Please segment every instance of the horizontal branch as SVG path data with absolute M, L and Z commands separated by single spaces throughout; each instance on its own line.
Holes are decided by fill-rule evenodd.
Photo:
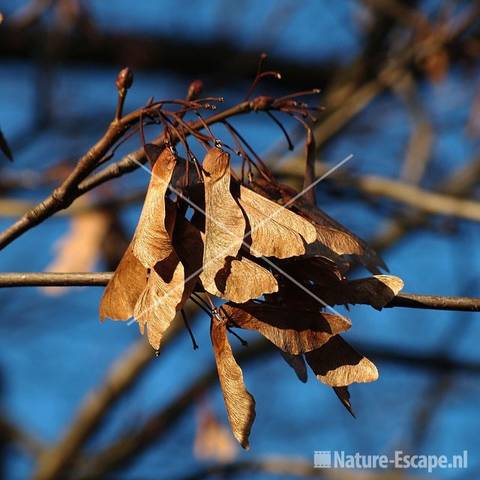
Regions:
M 105 286 L 113 275 L 113 272 L 98 272 L 76 273 L 39 272 L 14 272 L 10 273 L 0 273 L 0 288 L 11 287 L 44 287 L 53 286 L 58 287 L 91 286 Z
M 386 308 L 400 307 L 407 308 L 423 309 L 476 312 L 480 311 L 480 298 L 472 297 L 442 296 L 422 295 L 403 293 L 399 293 L 390 303 L 386 305 Z
M 105 286 L 113 275 L 113 272 L 98 272 L 76 273 L 50 272 L 8 272 L 6 273 L 0 273 L 0 288 L 16 287 L 49 286 L 64 287 L 87 286 Z M 404 293 L 400 293 L 385 307 L 390 308 L 398 307 L 407 308 L 441 310 L 468 311 L 480 311 L 480 298 L 470 297 L 443 296 L 423 295 Z

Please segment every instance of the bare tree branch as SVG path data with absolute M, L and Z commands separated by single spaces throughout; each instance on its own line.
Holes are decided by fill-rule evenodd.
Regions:
M 12 273 L 0 273 L 0 288 L 5 287 L 29 287 L 40 286 L 44 287 L 53 286 L 60 287 L 65 286 L 105 286 L 112 277 L 114 272 L 98 272 L 76 273 L 48 272 L 27 272 L 23 273 L 16 272 Z
M 401 307 L 419 309 L 446 310 L 453 311 L 467 311 L 476 312 L 480 311 L 480 298 L 468 297 L 443 296 L 421 295 L 403 293 L 399 293 L 390 303 L 386 305 L 386 308 Z
M 130 387 L 154 356 L 153 350 L 142 338 L 110 368 L 102 386 L 85 397 L 85 400 L 76 417 L 70 424 L 67 432 L 56 445 L 44 451 L 39 459 L 36 473 L 34 477 L 39 480 L 44 479 L 56 478 L 59 474 L 75 455 L 84 443 L 97 428 L 107 411 L 116 399 Z M 178 328 L 174 331 L 178 334 Z
M 85 62 L 91 69 L 98 65 L 128 65 L 136 70 L 140 69 L 157 71 L 162 70 L 171 70 L 188 77 L 209 76 L 214 72 L 215 81 L 222 84 L 237 81 L 250 82 L 255 72 L 259 53 L 257 49 L 239 48 L 238 44 L 227 38 L 217 38 L 209 41 L 197 42 L 193 49 L 191 39 L 182 40 L 180 36 L 162 35 L 158 30 L 154 36 L 144 32 L 140 35 L 133 32 L 105 31 L 96 30 L 93 38 L 88 33 L 78 32 L 74 35 L 64 35 L 64 39 L 68 44 L 69 48 L 62 52 L 62 60 L 72 63 Z M 309 88 L 323 84 L 329 79 L 331 72 L 338 67 L 335 59 L 314 63 L 272 56 L 269 60 L 269 68 L 284 73 L 285 85 L 296 88 Z M 39 26 L 34 29 L 25 29 L 11 23 L 5 23 L 0 31 L 0 55 L 4 58 L 31 58 L 36 50 L 36 46 L 45 41 L 48 30 Z
M 124 117 L 120 120 L 112 122 L 104 135 L 78 162 L 75 168 L 65 181 L 46 198 L 0 234 L 0 250 L 27 231 L 39 224 L 57 212 L 66 208 L 72 204 L 75 199 L 103 183 L 139 168 L 139 164 L 144 164 L 146 160 L 143 148 L 137 150 L 127 155 L 121 160 L 106 167 L 95 174 L 89 177 L 102 158 L 122 135 L 130 125 L 139 120 L 142 108 Z M 200 120 L 189 122 L 189 129 L 184 129 L 183 134 L 188 137 L 191 132 L 201 130 L 205 124 L 210 125 L 220 122 L 234 116 L 264 109 L 270 109 L 272 105 L 266 105 L 262 107 L 261 103 L 256 103 L 255 100 L 247 101 L 205 118 L 204 122 Z M 163 133 L 151 142 L 160 145 L 166 140 Z M 172 131 L 171 141 L 178 141 L 177 135 Z
M 179 477 L 177 480 L 195 480 L 210 479 L 215 477 L 222 478 L 233 478 L 238 475 L 261 473 L 272 475 L 272 478 L 278 478 L 278 476 L 299 477 L 317 478 L 343 480 L 358 480 L 359 474 L 352 473 L 347 470 L 341 473 L 336 470 L 315 468 L 312 461 L 297 460 L 298 458 L 273 457 L 253 460 L 238 461 L 226 464 L 222 464 L 205 467 L 191 474 Z
M 477 222 L 480 221 L 480 202 L 464 199 L 457 198 L 444 194 L 424 190 L 420 188 L 410 184 L 375 176 L 363 176 L 355 179 L 354 184 L 364 194 L 391 199 L 421 210 L 427 213 L 434 214 L 446 215 Z
M 67 287 L 80 286 L 105 286 L 113 275 L 113 272 L 66 273 L 58 272 L 26 272 L 22 273 L 16 272 L 6 273 L 0 273 L 0 288 L 16 287 L 49 286 L 63 286 Z M 385 307 L 391 308 L 396 307 L 442 310 L 471 311 L 480 311 L 480 298 L 447 296 L 417 295 L 418 294 L 400 293 Z
M 0 417 L 0 439 L 14 445 L 33 457 L 39 456 L 44 451 L 44 445 L 30 433 L 23 430 L 7 419 Z

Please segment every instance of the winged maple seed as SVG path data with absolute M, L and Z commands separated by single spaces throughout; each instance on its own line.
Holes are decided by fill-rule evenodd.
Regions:
M 244 448 L 248 447 L 250 433 L 255 416 L 255 400 L 244 385 L 242 370 L 235 360 L 228 337 L 233 329 L 253 330 L 265 337 L 293 369 L 302 382 L 307 382 L 307 364 L 319 381 L 331 387 L 344 406 L 353 414 L 348 386 L 353 384 L 377 380 L 378 371 L 372 362 L 352 348 L 340 335 L 351 327 L 351 321 L 342 315 L 325 311 L 325 305 L 367 304 L 379 310 L 388 304 L 403 287 L 403 282 L 397 277 L 380 273 L 387 268 L 381 258 L 363 241 L 315 206 L 313 193 L 304 197 L 285 185 L 277 184 L 272 174 L 255 154 L 255 163 L 242 147 L 245 142 L 231 125 L 226 124 L 239 150 L 242 162 L 248 164 L 248 179 L 238 177 L 232 169 L 230 156 L 215 139 L 196 133 L 196 138 L 205 146 L 210 145 L 200 167 L 185 141 L 188 130 L 181 116 L 177 114 L 169 124 L 186 149 L 186 158 L 179 157 L 170 140 L 164 146 L 145 144 L 145 153 L 152 166 L 152 173 L 139 221 L 131 242 L 104 292 L 100 306 L 100 317 L 118 320 L 134 319 L 155 349 L 160 347 L 164 334 L 190 298 L 211 317 L 211 339 L 228 418 L 234 436 Z M 262 96 L 265 105 L 287 112 L 306 108 L 290 98 L 279 101 Z M 306 184 L 312 184 L 315 144 L 309 130 Z M 352 281 L 347 277 L 356 266 L 364 266 L 375 275 Z M 251 171 L 252 165 L 260 173 L 256 178 Z M 216 305 L 210 295 L 217 297 L 222 306 Z M 195 215 L 189 216 L 189 207 L 193 208 Z M 170 139 L 172 132 L 166 132 L 165 139 Z M 258 106 L 258 97 L 253 106 Z
M 255 401 L 253 397 L 246 389 L 244 385 L 242 372 L 239 366 L 234 359 L 231 347 L 227 337 L 226 320 L 216 316 L 212 316 L 211 329 L 211 338 L 219 377 L 229 420 L 232 431 L 235 437 L 246 450 L 249 446 L 248 440 L 251 428 L 255 418 Z
M 246 232 L 246 221 L 241 209 L 230 192 L 230 155 L 216 147 L 208 151 L 203 163 L 203 171 L 205 202 L 205 245 L 203 259 L 203 270 L 200 276 L 202 284 L 206 291 L 216 296 L 238 302 L 243 302 L 277 290 L 277 282 L 269 271 L 245 257 L 240 252 Z

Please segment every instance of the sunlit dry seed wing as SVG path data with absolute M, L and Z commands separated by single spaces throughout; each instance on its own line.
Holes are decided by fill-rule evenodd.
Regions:
M 138 224 L 135 233 L 133 241 L 133 250 L 134 254 L 146 268 L 152 268 L 159 261 L 167 257 L 171 254 L 172 250 L 170 235 L 165 226 L 165 195 L 175 167 L 176 161 L 175 156 L 169 148 L 164 148 L 153 167 L 150 182 Z
M 102 320 L 108 317 L 114 320 L 128 320 L 133 316 L 135 305 L 141 293 L 145 288 L 147 284 L 147 270 L 135 256 L 133 253 L 133 248 L 131 244 L 128 247 L 112 277 L 104 291 L 100 304 L 100 317 Z
M 134 316 L 135 306 L 140 296 L 146 288 L 150 269 L 146 268 L 134 254 L 134 246 L 135 238 L 138 233 L 136 232 L 132 241 L 123 256 L 112 278 L 109 282 L 102 297 L 100 305 L 100 319 L 109 318 L 116 320 L 127 320 Z M 175 222 L 175 207 L 173 203 L 167 200 L 164 204 L 163 213 L 163 221 L 165 230 L 172 230 Z M 165 249 L 172 253 L 172 249 L 171 245 L 166 245 Z M 169 212 L 168 216 L 165 212 Z
M 361 383 L 375 381 L 378 377 L 378 373 L 377 369 L 373 363 L 355 350 L 344 340 L 338 334 L 330 339 L 327 343 L 318 349 L 304 354 L 307 362 L 315 374 L 318 380 L 334 387 L 340 387 L 347 386 L 356 382 Z
M 228 320 L 228 326 L 254 330 L 260 333 L 282 350 L 290 354 L 295 355 L 317 349 L 326 343 L 333 336 L 350 328 L 352 322 L 341 316 L 323 312 L 302 311 L 297 309 L 291 309 L 287 307 L 263 304 L 257 304 L 250 302 L 242 305 L 236 305 L 224 304 L 221 309 Z
M 230 193 L 230 159 L 227 153 L 217 148 L 213 148 L 208 151 L 203 162 L 203 174 L 205 194 L 205 210 L 206 214 L 205 225 L 205 242 L 203 262 L 204 266 L 201 279 L 205 289 L 211 293 L 216 294 L 217 290 L 215 279 L 219 271 L 224 268 L 225 258 L 230 257 L 235 258 L 241 247 L 246 224 L 243 214 Z
M 236 259 L 229 258 L 225 260 L 225 268 L 218 273 L 216 279 L 216 284 L 220 289 L 213 294 L 240 303 L 259 296 L 265 293 L 277 291 L 277 283 L 272 274 L 267 270 L 245 257 L 240 256 Z M 193 277 L 186 283 L 186 290 L 189 290 L 191 282 L 195 283 L 202 268 L 202 264 L 205 235 L 186 219 L 180 217 L 176 223 L 173 243 L 175 250 L 179 256 L 185 268 L 185 278 Z
M 240 252 L 245 232 L 246 222 L 240 208 L 230 192 L 230 159 L 227 153 L 217 148 L 211 148 L 206 156 L 203 165 L 203 173 L 205 193 L 205 232 L 203 260 L 203 270 L 200 276 L 201 281 L 205 290 L 214 295 L 237 302 L 243 302 L 266 293 L 270 293 L 276 291 L 278 287 L 275 279 L 269 271 L 247 258 L 242 257 Z
M 286 258 L 305 254 L 305 244 L 311 243 L 316 240 L 316 231 L 314 225 L 295 213 L 245 187 L 240 186 L 238 201 L 249 220 L 251 245 L 250 254 L 259 257 L 263 256 L 281 258 Z
M 215 295 L 237 303 L 244 303 L 251 299 L 256 298 L 264 294 L 273 293 L 278 291 L 278 285 L 276 280 L 272 273 L 248 258 L 240 256 L 238 259 L 225 259 L 225 268 L 217 274 L 216 283 L 219 287 Z
M 139 297 L 134 310 L 134 316 L 139 324 L 140 330 L 144 334 L 144 326 L 147 325 L 147 334 L 150 344 L 158 350 L 164 333 L 168 328 L 175 317 L 177 312 L 181 309 L 192 292 L 194 284 L 193 282 L 186 282 L 184 267 L 170 241 L 169 247 L 170 251 L 169 256 L 157 262 L 153 268 L 148 270 L 148 276 L 147 285 Z M 173 233 L 176 220 L 176 206 L 169 200 L 166 204 L 165 217 L 165 228 L 170 240 L 170 232 Z
M 315 225 L 317 232 L 317 241 L 306 246 L 306 256 L 318 256 L 328 258 L 336 263 L 344 270 L 343 265 L 346 261 L 340 257 L 345 256 L 353 262 L 364 266 L 375 274 L 381 273 L 379 269 L 388 270 L 384 262 L 378 254 L 364 241 L 337 222 L 320 209 L 310 203 L 301 196 L 291 205 L 301 214 Z M 298 195 L 297 191 L 285 184 L 272 185 L 261 179 L 256 179 L 254 185 L 255 189 L 263 193 L 276 202 L 285 203 L 289 202 Z
M 146 325 L 148 339 L 153 348 L 158 349 L 164 333 L 168 328 L 175 317 L 178 310 L 181 308 L 184 295 L 184 268 L 174 251 L 169 257 L 159 262 L 149 273 L 146 287 L 141 294 L 135 306 L 134 312 L 134 316 L 139 324 L 141 332 L 144 333 L 144 326 Z
M 378 254 L 365 242 L 319 209 L 304 202 L 295 204 L 303 214 L 315 224 L 317 233 L 317 241 L 323 246 L 329 249 L 336 254 L 348 256 L 354 262 L 363 265 L 373 273 L 378 274 L 382 273 L 379 269 L 388 270 L 387 266 Z M 310 253 L 307 248 L 307 254 L 314 253 L 316 248 L 320 248 L 314 242 L 311 246 Z
M 248 441 L 252 425 L 255 418 L 255 401 L 253 397 L 245 388 L 242 371 L 236 362 L 227 336 L 226 324 L 213 317 L 211 327 L 211 338 L 220 382 L 229 421 L 232 431 L 235 437 L 244 448 L 248 449 L 250 445 Z
M 311 257 L 301 256 L 303 257 L 276 262 L 283 270 L 299 281 L 310 281 L 315 283 L 316 285 L 334 287 L 341 286 L 345 280 L 345 276 L 336 263 L 324 257 Z

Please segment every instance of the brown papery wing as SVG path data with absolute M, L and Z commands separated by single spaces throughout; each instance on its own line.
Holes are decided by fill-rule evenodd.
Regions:
M 347 386 L 343 387 L 332 387 L 336 395 L 341 402 L 350 414 L 355 418 L 356 418 L 355 414 L 352 407 L 350 400 L 350 393 Z
M 295 203 L 296 207 L 309 219 L 315 224 L 317 232 L 317 241 L 320 245 L 316 246 L 316 242 L 310 246 L 310 252 L 307 247 L 307 254 L 311 254 L 318 250 L 323 251 L 325 247 L 337 255 L 344 255 L 348 256 L 356 263 L 363 265 L 373 273 L 377 275 L 381 273 L 380 269 L 389 270 L 382 259 L 368 244 L 330 217 L 324 212 L 310 204 L 302 203 Z
M 147 335 L 150 343 L 155 349 L 159 348 L 163 335 L 192 292 L 194 284 L 190 281 L 187 287 L 184 267 L 171 243 L 169 246 L 170 252 L 169 256 L 157 262 L 153 268 L 148 270 L 148 280 L 145 288 L 139 297 L 134 310 L 134 316 L 139 324 L 140 330 L 144 334 L 144 326 L 147 325 Z M 176 209 L 174 204 L 168 200 L 166 204 L 165 226 L 169 238 L 176 222 Z
M 147 285 L 147 270 L 135 256 L 133 252 L 132 244 L 130 244 L 123 256 L 113 276 L 104 291 L 100 304 L 100 319 L 110 318 L 114 320 L 127 320 L 133 316 L 135 305 L 140 295 Z
M 171 232 L 168 232 L 165 224 L 166 208 L 166 200 L 165 195 L 175 167 L 176 159 L 174 155 L 169 148 L 165 148 L 159 156 L 153 167 L 150 181 L 140 218 L 135 233 L 133 241 L 133 250 L 134 254 L 146 268 L 153 268 L 157 262 L 166 258 L 172 253 L 172 247 L 170 237 Z
M 326 343 L 333 336 L 350 328 L 351 323 L 346 317 L 323 312 L 303 311 L 286 307 L 251 303 L 235 306 L 227 304 L 223 305 L 222 309 L 231 326 L 258 331 L 260 333 L 282 350 L 290 354 L 295 355 L 317 349 Z
M 297 214 L 245 187 L 240 186 L 240 194 L 238 200 L 244 211 L 249 221 L 250 229 L 251 246 L 250 251 L 252 255 L 259 257 L 263 256 L 280 258 L 281 259 L 305 254 L 305 244 L 311 243 L 316 240 L 316 231 L 314 225 Z
M 278 285 L 276 280 L 272 273 L 248 258 L 240 256 L 236 259 L 227 258 L 225 264 L 225 268 L 218 272 L 216 282 L 219 287 L 215 295 L 237 303 L 244 303 L 251 299 L 256 298 L 264 294 L 273 293 L 278 291 Z
M 216 278 L 219 271 L 223 269 L 227 257 L 236 257 L 241 247 L 246 224 L 241 210 L 230 193 L 230 159 L 227 153 L 217 148 L 211 148 L 207 154 L 203 163 L 204 170 L 203 174 L 205 194 L 205 210 L 206 214 L 205 225 L 205 241 L 203 259 L 203 271 L 200 278 L 205 289 L 216 296 L 218 290 Z
M 202 270 L 202 265 L 204 245 L 203 233 L 199 230 L 190 222 L 183 217 L 179 216 L 176 221 L 173 239 L 173 247 L 184 267 L 185 275 L 185 286 L 184 297 L 188 298 L 195 288 L 200 274 Z
M 327 343 L 318 349 L 304 354 L 307 362 L 315 374 L 318 380 L 334 387 L 344 387 L 356 382 L 361 383 L 375 381 L 378 377 L 378 373 L 377 369 L 373 363 L 355 350 L 344 340 L 338 334 L 330 339 Z
M 141 332 L 144 333 L 144 328 L 146 324 L 148 339 L 153 348 L 159 349 L 163 335 L 174 319 L 178 310 L 180 310 L 184 302 L 184 281 L 185 279 L 183 266 L 174 251 L 170 256 L 160 262 L 150 271 L 146 287 L 141 294 L 135 306 L 134 312 L 134 316 L 139 324 Z
M 246 224 L 242 211 L 230 192 L 230 159 L 227 153 L 217 148 L 212 148 L 207 154 L 203 163 L 203 172 L 205 195 L 205 231 L 203 261 L 203 270 L 200 276 L 201 281 L 205 290 L 214 295 L 237 302 L 243 302 L 266 293 L 271 293 L 277 291 L 277 282 L 269 271 L 247 258 L 241 256 L 239 252 L 243 242 Z
M 249 437 L 252 425 L 255 418 L 255 401 L 253 397 L 246 389 L 244 383 L 242 370 L 236 362 L 227 336 L 227 332 L 225 323 L 213 318 L 211 328 L 211 338 L 220 382 L 229 421 L 234 436 L 245 449 L 249 449 Z
M 303 354 L 296 355 L 290 354 L 280 349 L 279 350 L 278 350 L 285 361 L 294 371 L 297 377 L 302 383 L 306 383 L 308 379 L 308 375 L 305 360 Z
M 345 256 L 355 263 L 363 265 L 375 274 L 381 274 L 380 269 L 388 270 L 383 260 L 366 242 L 310 202 L 301 196 L 291 205 L 304 217 L 315 224 L 317 232 L 317 241 L 307 246 L 306 251 L 307 256 L 318 256 L 328 258 L 341 265 L 344 261 L 338 256 Z M 256 179 L 253 187 L 276 201 L 284 203 L 291 201 L 298 193 L 295 189 L 283 184 L 275 185 L 269 184 L 261 179 Z

